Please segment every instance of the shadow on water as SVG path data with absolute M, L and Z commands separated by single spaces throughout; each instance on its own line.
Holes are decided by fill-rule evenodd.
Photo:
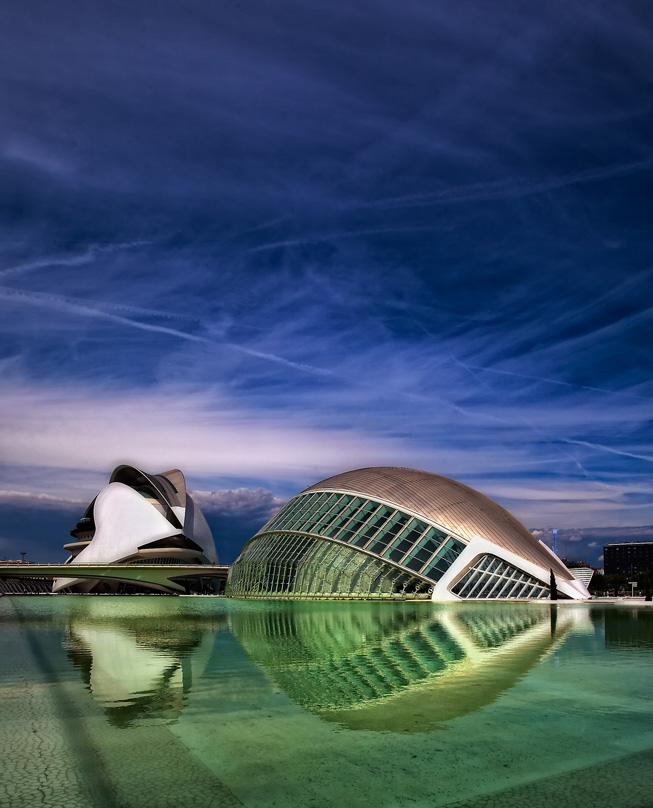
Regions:
M 450 605 L 436 612 L 418 605 L 389 608 L 384 604 L 330 604 L 302 604 L 263 611 L 241 611 L 231 616 L 230 628 L 249 657 L 296 703 L 327 720 L 336 722 L 348 728 L 398 732 L 423 732 L 435 728 L 439 723 L 470 713 L 490 703 L 519 680 L 566 635 L 572 624 L 569 615 L 558 615 L 557 607 L 530 607 L 517 604 Z
M 191 602 L 180 599 L 65 596 L 54 598 L 15 598 L 3 612 L 2 630 L 20 630 L 32 657 L 24 659 L 36 684 L 31 689 L 42 694 L 43 716 L 36 725 L 28 721 L 16 729 L 16 748 L 6 748 L 4 775 L 0 788 L 0 804 L 20 808 L 42 804 L 107 808 L 179 808 L 192 796 L 192 804 L 237 808 L 243 805 L 217 773 L 202 763 L 170 731 L 182 711 L 194 681 L 206 667 L 217 634 L 227 625 L 225 615 L 206 601 Z M 48 795 L 58 782 L 63 798 L 48 802 L 37 778 L 25 777 L 30 765 L 37 774 L 42 767 Z M 89 709 L 90 696 L 102 709 L 111 727 L 96 719 L 97 709 Z M 8 794 L 23 790 L 25 798 L 2 802 L 3 788 Z M 75 680 L 80 674 L 87 691 L 71 684 L 71 672 Z M 9 682 L 6 692 L 11 693 L 16 684 Z

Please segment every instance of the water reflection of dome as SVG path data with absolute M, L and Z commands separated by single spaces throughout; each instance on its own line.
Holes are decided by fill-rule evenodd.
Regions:
M 213 647 L 214 629 L 221 624 L 213 618 L 203 620 L 197 617 L 190 620 L 182 614 L 147 608 L 149 603 L 121 614 L 114 603 L 98 598 L 71 612 L 68 627 L 66 643 L 70 660 L 80 671 L 94 698 L 104 707 L 106 716 L 114 725 L 124 727 L 145 718 L 176 720 L 183 709 L 185 697 L 191 688 L 193 675 L 205 668 Z
M 551 620 L 554 611 L 509 605 L 505 607 L 454 608 L 428 613 L 418 607 L 387 611 L 379 604 L 362 604 L 354 610 L 339 608 L 342 604 L 330 604 L 322 608 L 239 613 L 232 618 L 231 627 L 246 652 L 294 702 L 326 719 L 356 729 L 403 732 L 425 732 L 439 723 L 472 712 L 493 701 L 511 687 L 567 634 L 567 617 Z

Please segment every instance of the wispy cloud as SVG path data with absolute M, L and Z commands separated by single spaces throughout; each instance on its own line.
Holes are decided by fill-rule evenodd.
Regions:
M 225 398 L 181 388 L 162 389 L 154 393 L 121 393 L 77 392 L 72 389 L 22 387 L 3 397 L 2 416 L 6 425 L 11 422 L 14 428 L 6 428 L 0 436 L 3 457 L 6 463 L 21 464 L 25 459 L 25 447 L 29 446 L 28 460 L 31 465 L 96 470 L 127 462 L 160 469 L 178 465 L 198 476 L 236 476 L 276 479 L 302 479 L 307 475 L 343 469 L 353 464 L 376 465 L 392 460 L 399 463 L 417 455 L 396 438 L 381 438 L 356 430 L 320 428 L 300 420 L 293 423 L 280 416 L 246 410 Z M 141 428 L 145 417 L 148 429 Z
M 161 334 L 192 342 L 221 346 L 253 357 L 285 366 L 292 369 L 319 375 L 332 376 L 333 372 L 303 363 L 295 362 L 273 354 L 225 341 L 219 341 L 187 331 L 144 322 L 133 317 L 128 317 L 115 313 L 115 309 L 131 313 L 153 315 L 163 317 L 172 316 L 165 313 L 112 304 L 108 305 L 76 298 L 65 297 L 51 293 L 43 293 L 7 287 L 0 287 L 0 299 L 45 308 L 66 315 L 74 315 L 103 320 L 114 324 L 157 334 Z
M 494 368 L 487 368 L 470 365 L 468 367 L 473 370 L 515 377 L 537 382 L 553 385 L 583 389 L 608 395 L 622 396 L 628 398 L 636 398 L 649 401 L 653 400 L 649 397 L 636 395 L 631 393 L 584 385 L 577 384 L 570 382 L 535 376 Z

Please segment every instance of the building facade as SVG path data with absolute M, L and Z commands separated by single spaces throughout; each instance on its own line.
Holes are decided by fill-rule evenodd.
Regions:
M 620 574 L 630 576 L 653 569 L 653 541 L 643 541 L 639 542 L 632 542 L 614 543 L 604 546 L 604 566 L 605 574 Z
M 459 482 L 423 471 L 382 466 L 346 472 L 313 485 L 290 500 L 245 546 L 230 570 L 226 589 L 227 595 L 253 597 L 292 597 L 399 598 L 443 600 L 548 599 L 552 573 L 560 598 L 583 599 L 589 597 L 587 590 L 549 549 L 497 503 Z
M 71 555 L 66 563 L 71 575 L 54 579 L 53 591 L 84 593 L 113 593 L 121 591 L 175 591 L 165 583 L 173 567 L 188 568 L 218 565 L 218 558 L 212 534 L 203 515 L 186 490 L 185 478 L 181 471 L 176 469 L 157 474 L 150 474 L 131 466 L 121 465 L 113 471 L 108 485 L 95 497 L 71 533 L 74 540 L 63 546 Z M 215 584 L 208 579 L 194 588 L 215 590 Z M 106 566 L 105 574 L 93 577 L 91 570 L 98 570 Z

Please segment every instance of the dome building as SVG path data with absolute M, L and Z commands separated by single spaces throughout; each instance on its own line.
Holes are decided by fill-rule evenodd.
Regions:
M 588 599 L 588 590 L 543 543 L 534 538 L 518 520 L 491 499 L 459 482 L 427 472 L 404 468 L 380 467 L 345 472 L 315 484 L 291 499 L 245 546 L 229 571 L 226 595 L 256 597 L 324 597 L 453 600 L 548 599 L 552 573 L 559 598 Z

